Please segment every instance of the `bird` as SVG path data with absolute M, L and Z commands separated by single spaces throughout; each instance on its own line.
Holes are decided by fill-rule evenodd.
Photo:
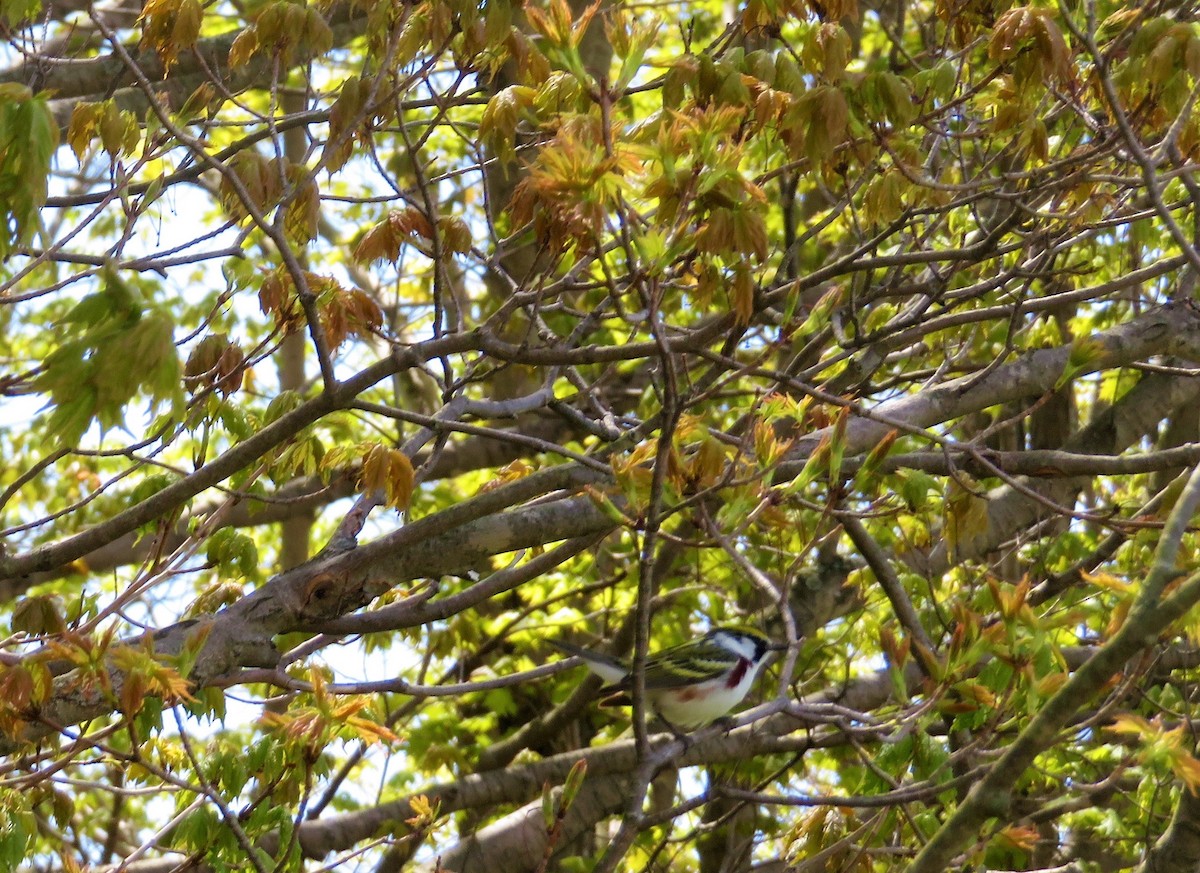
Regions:
M 725 715 L 745 697 L 770 652 L 784 648 L 756 629 L 737 626 L 712 628 L 701 638 L 653 653 L 645 661 L 644 686 L 648 703 L 671 729 L 693 729 L 715 721 Z M 601 691 L 610 695 L 601 702 L 603 706 L 631 705 L 633 681 L 631 668 L 615 657 L 561 641 L 550 641 L 556 648 L 581 658 L 590 670 L 608 683 Z

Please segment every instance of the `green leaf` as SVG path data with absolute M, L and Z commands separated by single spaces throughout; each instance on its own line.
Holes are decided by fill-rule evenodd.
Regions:
M 659 33 L 661 22 L 654 22 L 650 27 L 634 22 L 629 27 L 628 36 L 620 53 L 622 61 L 613 92 L 621 94 L 643 68 L 643 63 L 647 49 L 653 44 Z
M 59 599 L 51 595 L 36 595 L 22 598 L 14 606 L 11 625 L 13 631 L 37 635 L 62 633 L 66 626 Z
M 1087 336 L 1081 336 L 1072 343 L 1067 361 L 1061 374 L 1055 384 L 1055 391 L 1063 388 L 1077 375 L 1082 372 L 1091 372 L 1107 356 L 1107 351 L 1103 344 L 1093 337 Z
M 196 662 L 202 652 L 212 630 L 212 621 L 203 621 L 198 623 L 196 628 L 189 632 L 177 655 L 172 660 L 176 672 L 185 679 L 192 675 L 192 669 L 196 666 Z
M 41 3 L 36 0 L 0 0 L 0 23 L 12 27 L 37 17 L 42 8 Z
M 215 533 L 209 539 L 206 550 L 206 557 L 208 561 L 227 573 L 243 576 L 255 576 L 259 567 L 257 547 L 250 537 L 231 528 L 223 528 Z
M 294 410 L 303 405 L 304 399 L 298 392 L 291 390 L 285 390 L 276 395 L 270 402 L 263 418 L 263 426 L 270 424 L 285 414 Z
M 554 801 L 553 793 L 551 784 L 548 779 L 543 785 L 542 802 L 542 813 L 545 826 L 548 832 L 553 827 L 557 816 L 557 806 Z
M 46 423 L 46 430 L 67 445 L 77 445 L 91 423 L 97 407 L 96 390 L 90 386 L 81 385 L 73 396 L 54 405 L 52 413 Z
M 988 529 L 988 501 L 978 493 L 980 489 L 969 476 L 961 472 L 948 481 L 945 502 L 945 532 L 947 544 L 952 554 L 960 543 L 972 541 Z
M 24 861 L 28 860 L 28 849 L 37 830 L 37 826 L 30 805 L 28 793 L 9 789 L 0 789 L 0 869 L 16 870 Z
M 562 806 L 563 810 L 569 809 L 581 788 L 587 772 L 587 762 L 586 758 L 580 758 L 572 767 L 564 784 L 562 796 Z
M 33 96 L 27 87 L 10 83 L 0 84 L 0 212 L 6 226 L 0 234 L 0 260 L 7 256 L 15 247 L 28 243 L 40 225 L 40 209 L 46 200 L 48 179 L 53 155 L 59 143 L 60 131 L 49 109 L 47 94 Z M 13 14 L 23 16 L 29 6 L 23 3 Z M 8 17 L 9 11 L 0 5 L 0 18 Z

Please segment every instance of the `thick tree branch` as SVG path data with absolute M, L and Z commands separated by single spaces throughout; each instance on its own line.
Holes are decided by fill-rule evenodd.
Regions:
M 967 376 L 909 394 L 871 409 L 855 408 L 846 430 L 845 443 L 847 452 L 856 453 L 870 449 L 900 423 L 905 429 L 924 428 L 1000 404 L 1042 394 L 1053 389 L 1066 370 L 1074 348 L 1068 345 L 1031 352 L 994 370 L 985 379 Z M 1200 312 L 1188 301 L 1161 307 L 1089 338 L 1087 358 L 1071 371 L 1074 377 L 1125 366 L 1156 354 L 1200 359 Z M 779 473 L 781 479 L 796 475 L 821 439 L 829 435 L 829 429 L 821 429 L 799 439 Z
M 1183 786 L 1170 825 L 1150 849 L 1135 873 L 1193 873 L 1200 865 L 1200 795 L 1192 792 L 1187 786 Z
M 987 528 L 973 537 L 955 542 L 953 553 L 945 542 L 938 544 L 921 567 L 923 572 L 932 576 L 942 573 L 952 564 L 979 557 L 991 551 L 1020 531 L 1027 529 L 1039 520 L 1058 514 L 1053 507 L 1057 505 L 1069 511 L 1075 502 L 1075 497 L 1087 484 L 1087 477 L 1072 477 L 1045 483 L 1025 482 L 1034 493 L 1049 502 L 1040 502 L 1024 490 L 1007 485 L 992 490 L 987 497 Z M 1146 376 L 1114 406 L 1101 412 L 1093 422 L 1069 439 L 1064 448 L 1072 452 L 1114 452 L 1135 444 L 1149 433 L 1174 410 L 1200 397 L 1200 381 L 1189 378 L 1151 374 Z
M 504 506 L 540 495 L 552 484 L 567 486 L 595 480 L 597 473 L 586 470 L 565 471 L 558 467 L 488 492 L 445 512 L 423 519 L 351 552 L 319 558 L 281 574 L 230 607 L 208 618 L 188 620 L 152 634 L 154 649 L 159 656 L 171 657 L 202 638 L 203 647 L 189 679 L 198 688 L 233 676 L 243 667 L 275 667 L 280 655 L 272 641 L 276 635 L 299 630 L 322 631 L 327 622 L 363 606 L 377 596 L 412 579 L 445 575 L 472 568 L 491 555 L 608 531 L 613 522 L 587 497 L 564 498 L 505 513 Z M 70 674 L 57 679 L 54 697 L 39 707 L 37 715 L 47 725 L 31 725 L 20 740 L 44 736 L 51 726 L 70 725 L 111 712 L 124 681 L 121 672 L 112 672 L 113 697 L 93 686 L 81 687 Z M 397 615 L 392 627 L 420 625 L 438 614 L 440 601 L 415 596 L 407 623 Z M 20 745 L 11 738 L 0 739 L 0 754 L 9 754 Z
M 627 803 L 633 780 L 628 775 L 617 774 L 608 776 L 588 778 L 571 806 L 566 812 L 552 843 L 543 815 L 541 798 L 532 802 L 440 853 L 438 860 L 439 868 L 458 873 L 531 873 L 539 868 L 547 852 L 553 852 L 555 846 L 569 845 L 578 836 L 593 829 L 603 819 L 616 813 Z M 431 873 L 433 868 L 426 868 L 422 873 Z M 561 797 L 561 791 L 555 790 L 556 796 Z

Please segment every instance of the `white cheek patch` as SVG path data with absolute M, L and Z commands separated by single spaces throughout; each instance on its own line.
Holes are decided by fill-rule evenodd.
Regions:
M 757 649 L 755 641 L 741 636 L 720 631 L 716 636 L 716 642 L 729 650 L 734 652 L 742 657 L 754 661 Z

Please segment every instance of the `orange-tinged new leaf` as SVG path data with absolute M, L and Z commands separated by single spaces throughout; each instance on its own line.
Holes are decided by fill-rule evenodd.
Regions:
M 413 206 L 403 210 L 390 212 L 387 220 L 392 224 L 398 234 L 416 234 L 429 239 L 433 237 L 433 230 L 428 218 L 423 211 Z
M 758 262 L 766 261 L 769 245 L 766 227 L 762 213 L 752 208 L 743 208 L 732 211 L 732 220 L 733 242 L 735 250 L 745 255 L 752 254 Z
M 489 100 L 483 111 L 480 121 L 479 134 L 482 139 L 490 143 L 497 150 L 498 156 L 505 161 L 515 159 L 515 150 L 512 141 L 522 112 L 533 104 L 538 94 L 537 89 L 522 85 L 513 85 L 498 92 Z
M 138 121 L 132 113 L 119 110 L 113 101 L 106 101 L 105 109 L 99 120 L 98 129 L 101 143 L 105 151 L 114 157 L 131 153 L 139 141 Z
M 1028 7 L 1017 7 L 1008 10 L 1001 14 L 993 27 L 991 39 L 988 48 L 989 57 L 993 60 L 1002 61 L 1012 57 L 1018 50 L 1021 43 L 1033 35 L 1035 11 Z
M 318 57 L 329 51 L 333 44 L 333 34 L 329 25 L 319 11 L 312 6 L 306 8 L 301 32 L 302 36 L 300 43 L 306 54 L 311 57 Z
M 1050 12 L 1043 10 L 1039 17 L 1039 27 L 1035 34 L 1036 45 L 1040 51 L 1044 77 L 1060 82 L 1069 81 L 1072 77 L 1072 56 L 1059 27 L 1049 16 Z
M 258 297 L 260 309 L 263 313 L 272 315 L 277 325 L 289 333 L 299 328 L 303 323 L 303 318 L 291 279 L 283 270 L 273 270 L 263 277 Z
M 389 456 L 389 476 L 387 482 L 386 490 L 389 506 L 398 509 L 406 509 L 410 503 L 415 483 L 415 474 L 410 459 L 402 452 L 398 450 L 392 450 Z
M 761 90 L 756 96 L 754 112 L 756 124 L 761 128 L 771 124 L 777 124 L 791 105 L 793 99 L 789 93 L 768 87 Z
M 277 203 L 282 193 L 283 180 L 278 164 L 253 150 L 247 150 L 238 153 L 229 163 L 230 174 L 222 174 L 219 193 L 222 204 L 235 220 L 241 220 L 250 215 L 250 207 L 261 214 L 265 212 Z
M 465 253 L 471 249 L 472 237 L 470 229 L 466 222 L 459 216 L 443 216 L 438 219 L 437 224 L 445 254 Z
M 736 324 L 743 326 L 748 324 L 754 312 L 755 285 L 750 271 L 744 263 L 735 268 L 730 296 L 733 311 L 736 317 Z
M 571 27 L 571 37 L 570 44 L 576 47 L 580 44 L 590 24 L 603 2 L 603 0 L 594 0 L 594 2 L 584 9 L 579 18 Z M 567 5 L 564 1 L 563 6 Z
M 355 738 L 367 745 L 372 745 L 379 742 L 398 742 L 400 737 L 385 726 L 374 721 L 357 716 L 350 716 L 345 719 L 345 724 L 353 733 Z
M 224 332 L 205 336 L 189 355 L 184 370 L 184 384 L 189 392 L 195 394 L 203 388 L 214 386 L 225 396 L 229 396 L 241 387 L 245 371 L 245 356 L 238 344 L 230 341 Z
M 203 7 L 198 0 L 147 0 L 138 19 L 143 29 L 141 44 L 142 48 L 153 48 L 159 56 L 165 68 L 169 70 L 177 60 L 180 52 L 193 47 L 199 35 L 203 17 Z
M 797 98 L 783 120 L 782 131 L 793 144 L 793 150 L 802 151 L 813 163 L 822 163 L 831 158 L 836 147 L 845 142 L 849 121 L 849 108 L 844 95 L 839 87 L 828 85 L 821 85 L 805 92 Z
M 29 669 L 23 664 L 14 664 L 0 668 L 0 700 L 4 705 L 19 711 L 25 710 L 35 701 L 34 688 L 34 678 Z
M 954 684 L 953 689 L 960 695 L 966 699 L 990 708 L 995 707 L 997 699 L 993 691 L 981 683 L 973 680 L 965 680 Z
M 119 698 L 121 711 L 128 716 L 136 715 L 141 709 L 148 691 L 149 681 L 145 675 L 138 673 L 127 675 L 121 684 Z
M 1033 825 L 1008 825 L 998 832 L 997 838 L 1014 848 L 1027 852 L 1032 851 L 1038 844 L 1042 833 Z
M 497 472 L 496 476 L 481 486 L 477 493 L 482 494 L 487 493 L 506 484 L 516 481 L 534 472 L 536 468 L 524 459 L 518 459 L 511 462 Z
M 438 816 L 440 808 L 440 798 L 435 800 L 431 803 L 426 794 L 413 795 L 409 800 L 409 805 L 415 816 L 406 819 L 406 823 L 415 828 L 426 827 L 434 822 Z
M 356 332 L 360 335 L 377 330 L 381 327 L 383 320 L 383 313 L 378 303 L 364 291 L 353 289 L 347 293 L 347 301 L 346 305 L 352 321 L 356 326 Z
M 97 128 L 98 120 L 101 104 L 81 101 L 75 104 L 66 134 L 66 141 L 81 162 Z
M 203 15 L 203 8 L 199 0 L 181 0 L 171 31 L 171 42 L 177 51 L 183 48 L 191 48 L 199 37 Z
M 835 21 L 846 19 L 857 20 L 859 17 L 858 0 L 808 0 L 808 4 L 816 14 L 828 20 Z
M 299 182 L 292 199 L 286 206 L 284 225 L 285 232 L 290 241 L 297 246 L 303 246 L 315 239 L 320 215 L 320 193 L 315 180 L 306 174 Z
M 861 487 L 869 481 L 890 452 L 898 437 L 898 431 L 893 429 L 886 434 L 868 453 L 855 475 L 855 487 Z
M 235 70 L 244 65 L 251 59 L 259 47 L 257 30 L 252 27 L 240 32 L 234 40 L 229 50 L 228 61 L 230 68 Z
M 1104 19 L 1096 30 L 1098 34 L 1107 39 L 1120 34 L 1136 24 L 1149 10 L 1140 6 L 1130 6 L 1132 7 L 1121 8 Z
M 572 44 L 573 28 L 573 15 L 570 7 L 566 0 L 549 0 L 546 10 L 542 10 L 530 3 L 525 8 L 526 17 L 532 27 L 554 45 L 567 46 Z
M 1130 610 L 1134 601 L 1132 597 L 1119 601 L 1111 612 L 1104 633 L 1105 638 L 1112 638 L 1123 625 L 1128 616 Z
M 1120 733 L 1143 737 L 1152 735 L 1158 731 L 1144 718 L 1132 713 L 1123 713 L 1116 716 L 1110 726 L 1110 730 Z
M 357 76 L 351 75 L 343 82 L 330 111 L 328 138 L 322 153 L 322 162 L 328 172 L 332 173 L 344 166 L 353 153 L 355 137 L 351 128 L 365 109 L 365 103 L 370 90 Z
M 993 60 L 1002 62 L 1013 61 L 1022 53 L 1029 52 L 1036 62 L 1036 67 L 1044 80 L 1068 81 L 1071 77 L 1071 53 L 1056 22 L 1052 20 L 1050 11 L 1033 7 L 1016 7 L 1001 14 L 994 25 L 988 49 L 989 57 Z
M 399 250 L 403 239 L 398 237 L 390 223 L 385 221 L 368 230 L 354 248 L 352 256 L 355 261 L 362 264 L 367 264 L 381 260 L 388 260 L 394 263 L 399 258 Z
M 834 81 L 841 80 L 849 61 L 852 45 L 851 37 L 843 27 L 835 19 L 822 24 L 812 32 L 811 47 L 804 57 L 812 66 L 820 69 L 827 79 Z
M 1081 571 L 1080 576 L 1083 581 L 1103 589 L 1127 596 L 1133 593 L 1134 587 L 1133 583 L 1128 580 L 1120 579 L 1109 573 L 1104 572 L 1092 573 Z
M 152 676 L 152 685 L 156 692 L 168 703 L 183 702 L 194 702 L 195 698 L 190 694 L 190 683 L 172 668 L 166 665 L 159 664 Z
M 1200 793 L 1200 760 L 1182 751 L 1172 759 L 1172 770 L 1192 794 Z
M 1038 696 L 1042 698 L 1048 698 L 1059 691 L 1069 678 L 1068 672 L 1061 672 L 1049 673 L 1037 681 L 1034 685 L 1034 689 Z
M 904 192 L 906 187 L 910 187 L 900 171 L 893 168 L 889 169 L 869 183 L 864 196 L 865 215 L 875 225 L 882 224 L 891 221 L 901 214 L 904 208 Z
M 433 228 L 428 219 L 422 211 L 414 207 L 410 207 L 403 210 L 392 210 L 385 219 L 370 229 L 357 244 L 352 256 L 358 263 L 369 263 L 379 260 L 388 260 L 394 263 L 398 260 L 401 246 L 414 234 L 429 239 L 433 239 Z
M 712 437 L 706 437 L 701 442 L 694 455 L 690 458 L 687 475 L 689 480 L 699 487 L 708 487 L 716 483 L 720 475 L 724 472 L 726 457 L 726 447 Z
M 754 440 L 755 458 L 761 469 L 768 469 L 773 467 L 785 454 L 792 444 L 792 440 L 780 440 L 779 431 L 773 423 L 776 417 L 771 416 L 756 421 L 754 428 Z
M 123 673 L 120 689 L 121 710 L 130 715 L 137 713 L 141 708 L 145 697 L 152 695 L 162 698 L 167 704 L 195 701 L 189 691 L 188 682 L 173 668 L 159 661 L 152 650 L 152 641 L 148 640 L 144 647 L 121 645 L 114 648 L 111 653 L 111 662 Z
M 363 460 L 359 479 L 361 488 L 367 493 L 378 492 L 385 496 L 386 505 L 398 509 L 405 509 L 410 502 L 415 482 L 415 474 L 410 460 L 404 453 L 381 444 L 369 445 Z

